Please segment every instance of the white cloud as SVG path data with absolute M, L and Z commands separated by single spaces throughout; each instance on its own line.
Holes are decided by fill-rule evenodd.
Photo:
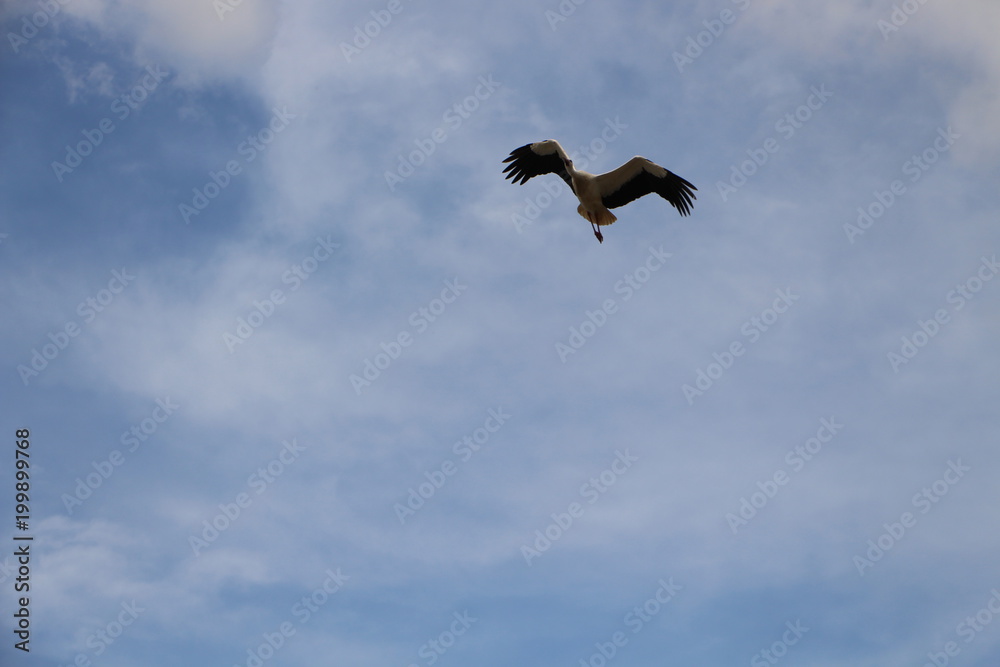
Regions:
M 994 163 L 1000 155 L 1000 64 L 1000 46 L 995 37 L 1000 21 L 1000 7 L 990 0 L 924 1 L 871 3 L 862 1 L 814 4 L 783 0 L 759 0 L 747 9 L 737 26 L 744 20 L 755 28 L 755 33 L 740 33 L 745 40 L 757 40 L 761 34 L 816 62 L 857 62 L 858 54 L 869 54 L 874 72 L 887 58 L 904 70 L 925 64 L 931 54 L 937 57 L 935 70 L 923 72 L 918 80 L 933 86 L 948 110 L 948 121 L 975 139 L 956 146 L 955 153 L 961 161 L 978 166 Z M 956 71 L 967 71 L 970 75 L 956 79 Z
M 134 56 L 140 64 L 159 62 L 178 72 L 178 83 L 194 85 L 213 85 L 233 78 L 254 80 L 262 66 L 270 56 L 273 37 L 279 21 L 280 10 L 275 4 L 261 0 L 243 0 L 230 11 L 220 13 L 215 6 L 237 4 L 222 0 L 218 3 L 196 0 L 179 0 L 168 2 L 152 0 L 75 0 L 65 5 L 66 15 L 86 21 L 105 38 L 122 39 L 134 45 Z

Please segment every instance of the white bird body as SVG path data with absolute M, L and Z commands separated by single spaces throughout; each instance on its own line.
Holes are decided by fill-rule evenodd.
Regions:
M 636 156 L 615 170 L 598 175 L 574 169 L 572 161 L 556 140 L 546 140 L 523 146 L 513 151 L 503 163 L 512 163 L 503 170 L 513 182 L 523 184 L 532 177 L 547 173 L 557 173 L 571 188 L 579 200 L 578 213 L 590 222 L 599 242 L 604 242 L 599 227 L 614 223 L 618 219 L 609 209 L 621 206 L 652 192 L 657 193 L 673 205 L 681 215 L 689 215 L 696 188 L 686 180 L 645 158 Z
M 601 191 L 596 175 L 581 171 L 573 170 L 570 174 L 572 182 L 572 189 L 579 199 L 578 213 L 585 218 L 599 225 L 606 225 L 614 222 L 618 219 L 603 205 Z

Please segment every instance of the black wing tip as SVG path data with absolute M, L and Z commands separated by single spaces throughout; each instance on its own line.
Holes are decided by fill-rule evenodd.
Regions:
M 509 171 L 504 169 L 505 179 L 512 179 L 512 183 L 522 185 L 529 180 L 530 176 L 522 170 L 517 168 Z M 511 165 L 508 169 L 515 166 L 516 165 Z
M 536 169 L 533 163 L 538 159 L 544 159 L 553 156 L 541 155 L 533 150 L 533 146 L 541 142 L 532 142 L 514 149 L 501 163 L 505 164 L 510 163 L 503 171 L 506 179 L 512 179 L 512 182 L 521 185 L 525 184 L 531 178 L 548 172 Z
M 693 200 L 697 198 L 690 191 L 681 191 L 676 202 L 673 202 L 681 216 L 690 216 L 693 206 Z
M 523 185 L 531 176 L 527 174 L 521 161 L 529 150 L 532 144 L 527 144 L 513 150 L 507 158 L 502 161 L 503 164 L 511 163 L 503 170 L 506 179 L 512 179 L 513 183 Z
M 509 162 L 521 157 L 527 153 L 531 148 L 535 144 L 530 143 L 523 146 L 517 148 L 511 151 L 509 155 L 503 162 Z
M 677 180 L 675 193 L 676 201 L 671 200 L 669 197 L 665 197 L 671 202 L 682 216 L 690 216 L 693 207 L 693 203 L 697 198 L 694 193 L 698 188 L 685 179 L 670 172 Z
M 512 150 L 507 158 L 503 161 L 504 163 L 512 161 L 531 153 L 538 157 L 542 157 L 543 156 L 533 150 L 533 146 L 548 141 L 554 141 L 549 139 L 529 143 Z

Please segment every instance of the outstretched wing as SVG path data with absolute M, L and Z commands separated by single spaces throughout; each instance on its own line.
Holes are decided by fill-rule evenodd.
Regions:
M 565 167 L 564 160 L 568 159 L 566 154 L 560 145 L 555 140 L 546 140 L 525 145 L 514 150 L 503 162 L 510 163 L 504 170 L 507 179 L 513 179 L 513 183 L 523 184 L 531 178 L 548 173 L 556 173 L 573 189 L 572 181 Z
M 603 204 L 610 209 L 620 207 L 638 198 L 650 193 L 656 193 L 665 199 L 677 209 L 682 216 L 689 215 L 697 188 L 684 179 L 645 158 L 636 156 L 615 170 L 599 175 L 595 179 L 602 197 Z

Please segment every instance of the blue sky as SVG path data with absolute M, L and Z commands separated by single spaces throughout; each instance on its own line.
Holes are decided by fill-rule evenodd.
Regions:
M 608 665 L 994 665 L 1000 652 L 997 414 L 1000 217 L 1000 7 L 990 0 L 806 3 L 781 0 L 650 2 L 364 3 L 59 0 L 4 4 L 0 53 L 0 247 L 4 428 L 31 430 L 31 653 L 13 649 L 14 556 L 0 560 L 5 622 L 3 664 L 60 665 Z M 637 153 L 666 166 L 699 187 L 690 219 L 651 196 L 622 208 L 598 245 L 567 188 L 553 175 L 516 186 L 503 179 L 501 160 L 518 145 L 557 138 L 589 172 L 609 171 Z M 13 445 L 4 453 L 6 536 L 13 536 Z

